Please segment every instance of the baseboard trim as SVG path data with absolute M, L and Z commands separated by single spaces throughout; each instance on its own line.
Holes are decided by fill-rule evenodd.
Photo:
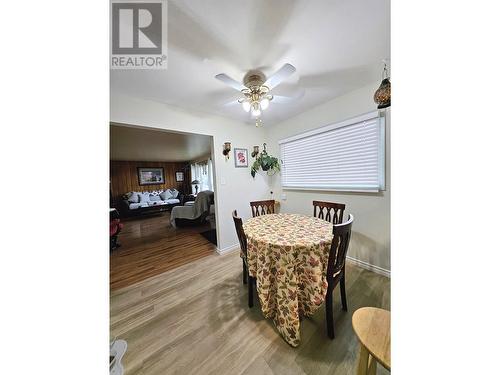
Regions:
M 362 268 L 373 272 L 387 277 L 390 278 L 390 274 L 391 274 L 390 270 L 387 270 L 378 266 L 373 265 L 369 263 L 347 256 L 347 260 Z
M 238 250 L 240 249 L 240 245 L 237 243 L 233 245 L 231 245 L 222 249 L 217 248 L 216 250 L 219 255 L 223 255 L 233 251 Z
M 387 270 L 378 266 L 373 265 L 369 263 L 347 256 L 347 260 L 356 265 L 362 268 L 384 276 L 390 278 L 390 274 L 391 274 L 390 270 Z M 237 242 L 236 244 L 226 247 L 222 249 L 217 248 L 216 250 L 219 255 L 223 255 L 233 251 L 239 250 L 241 248 Z

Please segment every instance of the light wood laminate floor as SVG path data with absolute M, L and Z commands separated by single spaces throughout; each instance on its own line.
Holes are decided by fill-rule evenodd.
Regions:
M 119 243 L 122 245 L 110 254 L 110 289 L 117 289 L 127 286 L 173 269 L 201 258 L 215 253 L 216 246 L 203 237 L 199 233 L 210 229 L 210 224 L 207 224 L 184 228 L 173 228 L 170 224 L 170 211 L 160 215 L 126 220 L 122 231 L 119 235 Z
M 286 343 L 275 329 L 272 321 L 263 317 L 257 302 L 251 310 L 247 304 L 247 290 L 241 279 L 242 267 L 238 252 L 232 252 L 226 255 L 211 255 L 180 267 L 129 286 L 111 292 L 111 335 L 128 341 L 128 349 L 123 360 L 126 375 L 181 374 L 260 374 L 355 374 L 359 346 L 351 324 L 352 313 L 358 308 L 364 306 L 381 307 L 390 310 L 390 279 L 349 264 L 346 271 L 346 286 L 349 311 L 343 312 L 340 305 L 339 290 L 335 290 L 334 304 L 335 340 L 330 340 L 326 334 L 324 305 L 311 317 L 301 321 L 301 345 L 294 349 Z M 378 374 L 388 374 L 387 370 L 379 367 Z

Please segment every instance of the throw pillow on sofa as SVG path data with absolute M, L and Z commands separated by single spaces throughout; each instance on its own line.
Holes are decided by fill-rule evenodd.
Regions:
M 139 203 L 139 196 L 137 192 L 131 192 L 128 198 L 128 202 L 131 203 Z
M 149 199 L 152 203 L 153 202 L 161 201 L 161 197 L 159 195 L 155 195 L 151 194 L 149 197 Z
M 168 190 L 166 190 L 160 193 L 160 195 L 161 199 L 165 201 L 172 198 L 172 195 L 170 191 Z
M 149 193 L 140 193 L 139 195 L 140 203 L 143 203 L 150 202 L 150 197 Z
M 169 193 L 170 191 L 171 197 L 172 199 L 176 199 L 179 194 L 179 192 L 175 189 L 168 189 Z

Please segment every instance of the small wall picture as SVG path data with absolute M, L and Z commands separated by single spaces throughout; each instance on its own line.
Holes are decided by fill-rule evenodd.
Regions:
M 164 173 L 163 168 L 143 168 L 139 167 L 138 170 L 139 185 L 145 185 L 164 184 L 165 182 L 164 177 Z
M 248 167 L 248 151 L 247 149 L 239 148 L 235 148 L 234 151 L 235 167 Z
M 176 174 L 176 182 L 183 182 L 184 180 L 184 172 L 180 171 L 177 171 Z

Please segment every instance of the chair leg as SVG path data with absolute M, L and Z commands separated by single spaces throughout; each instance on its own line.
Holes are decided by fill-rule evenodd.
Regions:
M 368 367 L 367 371 L 367 375 L 376 375 L 377 363 L 377 362 L 373 356 L 369 355 Z
M 253 306 L 253 286 L 254 282 L 253 281 L 253 277 L 248 277 L 248 302 L 249 308 L 252 308 Z
M 369 358 L 370 356 L 368 351 L 367 348 L 360 343 L 360 349 L 358 358 L 357 375 L 366 375 L 368 370 L 368 366 Z
M 246 265 L 244 260 L 242 258 L 243 268 L 243 284 L 247 284 L 248 273 Z
M 110 239 L 110 250 L 114 250 L 119 247 L 120 247 L 120 245 L 117 239 L 118 237 L 115 233 Z
M 340 289 L 341 295 L 342 309 L 345 311 L 347 311 L 347 303 L 345 287 L 345 272 L 344 272 L 340 280 Z
M 326 308 L 326 314 L 327 332 L 330 339 L 334 339 L 335 335 L 334 336 L 333 307 L 333 288 L 332 290 L 328 289 L 327 291 L 325 304 Z

